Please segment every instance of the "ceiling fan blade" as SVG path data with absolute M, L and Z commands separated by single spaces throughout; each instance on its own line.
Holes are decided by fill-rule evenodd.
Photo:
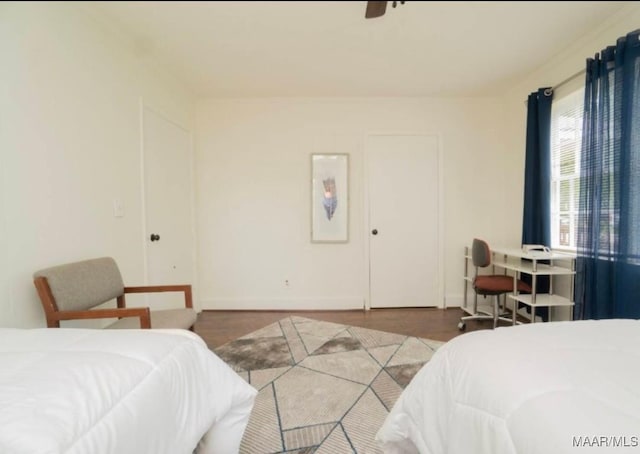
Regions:
M 374 18 L 379 17 L 385 14 L 386 9 L 387 5 L 387 1 L 368 1 L 365 16 L 365 18 Z

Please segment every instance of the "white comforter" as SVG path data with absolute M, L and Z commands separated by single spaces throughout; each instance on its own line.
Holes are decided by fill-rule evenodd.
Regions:
M 640 320 L 602 320 L 529 324 L 520 326 L 473 332 L 457 337 L 443 346 L 413 379 L 396 403 L 377 436 L 386 453 L 425 453 L 550 454 L 575 453 L 586 447 L 597 452 L 640 452 Z
M 105 453 L 122 454 L 169 454 L 192 453 L 204 435 L 208 452 L 229 454 L 237 452 L 257 392 L 206 347 L 201 338 L 191 332 L 176 330 L 161 330 L 0 329 L 0 454 L 68 453 L 87 454 Z

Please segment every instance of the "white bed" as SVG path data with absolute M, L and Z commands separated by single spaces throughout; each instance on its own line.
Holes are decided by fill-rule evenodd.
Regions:
M 207 348 L 201 338 L 191 332 L 180 330 L 0 329 L 0 453 L 15 454 L 59 453 L 170 454 L 201 452 L 221 454 L 237 453 L 257 392 Z
M 597 452 L 640 452 L 640 320 L 604 320 L 531 324 L 473 332 L 457 337 L 440 348 L 402 393 L 376 437 L 386 453 L 419 453 L 437 454 L 454 453 L 521 454 L 576 453 L 583 447 L 597 448 Z

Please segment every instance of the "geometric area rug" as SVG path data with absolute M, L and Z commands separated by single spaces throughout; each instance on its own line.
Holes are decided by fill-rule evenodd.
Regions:
M 291 316 L 216 348 L 214 352 L 259 392 L 241 446 L 240 453 L 360 454 L 381 452 L 374 438 L 390 410 L 403 390 L 417 372 L 432 356 L 434 352 L 444 342 L 401 335 L 363 328 Z

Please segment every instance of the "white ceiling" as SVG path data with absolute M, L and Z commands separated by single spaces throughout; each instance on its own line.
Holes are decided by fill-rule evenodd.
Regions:
M 113 1 L 87 4 L 133 35 L 139 49 L 161 61 L 199 96 L 226 97 L 299 96 L 474 96 L 489 95 L 539 66 L 630 2 L 499 2 L 489 1 L 430 2 L 408 1 L 394 9 L 389 1 L 385 16 L 374 19 L 364 19 L 366 1 L 340 2 L 215 2 Z

